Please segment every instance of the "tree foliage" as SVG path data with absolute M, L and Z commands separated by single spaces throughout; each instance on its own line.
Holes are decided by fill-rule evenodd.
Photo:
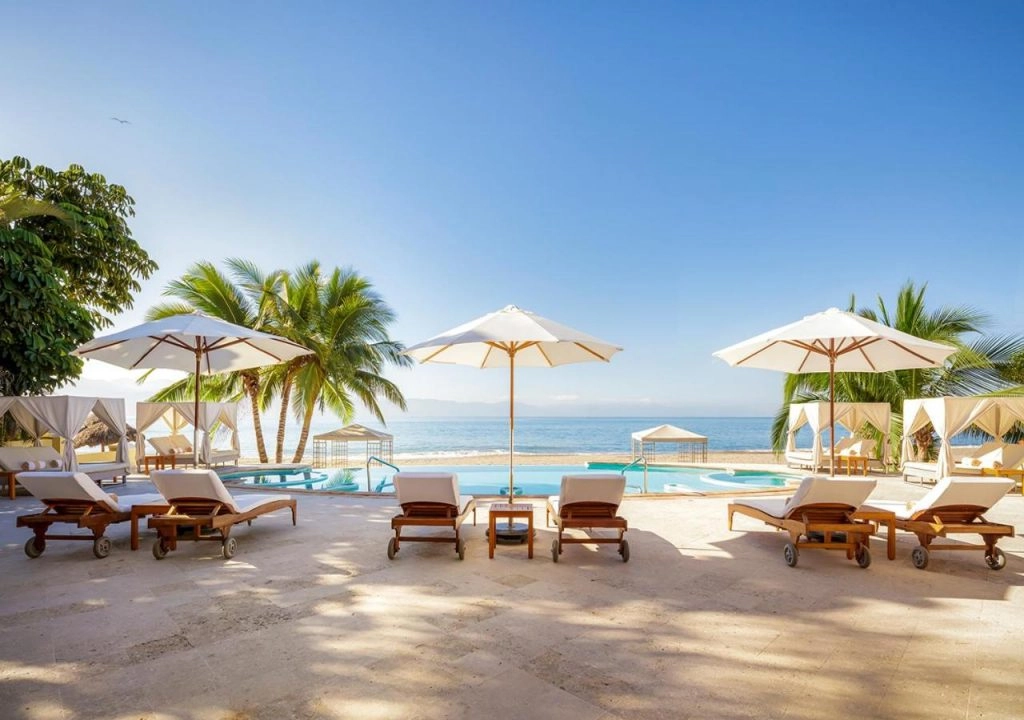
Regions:
M 25 158 L 0 159 L 0 360 L 2 392 L 13 394 L 49 393 L 81 372 L 82 361 L 70 354 L 75 347 L 91 339 L 98 328 L 111 324 L 105 313 L 117 313 L 132 306 L 133 294 L 141 289 L 139 279 L 148 278 L 157 266 L 132 237 L 126 220 L 134 214 L 134 202 L 122 186 L 108 184 L 102 175 L 90 174 L 76 164 L 61 172 L 42 166 L 32 167 Z

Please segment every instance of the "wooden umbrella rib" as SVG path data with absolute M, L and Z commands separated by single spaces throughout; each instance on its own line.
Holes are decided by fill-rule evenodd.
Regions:
M 437 350 L 421 360 L 421 363 L 425 363 L 431 361 L 440 354 L 444 352 L 453 346 L 449 344 L 441 347 Z
M 541 344 L 537 342 L 537 351 L 545 361 L 549 367 L 554 367 L 553 363 Z
M 892 344 L 911 355 L 912 355 L 926 362 L 934 362 L 932 359 L 913 350 L 894 340 L 890 340 Z
M 579 348 L 589 353 L 595 357 L 605 362 L 609 362 L 609 358 L 606 358 L 599 353 L 595 351 L 589 347 L 577 341 L 574 341 L 574 345 Z

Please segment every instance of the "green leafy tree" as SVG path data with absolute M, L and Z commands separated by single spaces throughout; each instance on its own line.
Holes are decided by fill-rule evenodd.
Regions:
M 835 373 L 835 401 L 890 403 L 894 420 L 894 441 L 902 435 L 902 410 L 904 400 L 913 398 L 1015 393 L 1015 382 L 1007 371 L 1013 358 L 1024 352 L 1024 335 L 988 336 L 981 334 L 989 321 L 988 315 L 967 306 L 942 307 L 929 311 L 925 302 L 926 285 L 917 286 L 909 281 L 900 290 L 892 308 L 879 296 L 877 310 L 872 308 L 855 309 L 857 301 L 851 296 L 849 311 L 918 337 L 958 348 L 942 368 L 892 371 L 880 373 Z M 789 406 L 794 403 L 828 400 L 828 373 L 786 375 L 783 392 L 784 401 L 773 422 L 772 443 L 778 453 L 784 449 L 787 435 Z M 916 434 L 915 441 L 921 453 L 931 453 L 933 439 L 931 427 Z
M 250 262 L 239 259 L 226 260 L 230 275 L 224 274 L 209 262 L 195 263 L 180 279 L 170 282 L 163 294 L 175 298 L 178 302 L 164 303 L 151 308 L 146 319 L 153 320 L 197 310 L 222 320 L 253 329 L 274 332 L 269 324 L 277 307 L 276 299 L 282 279 L 280 273 L 264 274 Z M 205 378 L 200 389 L 203 400 L 220 401 L 235 401 L 245 397 L 249 399 L 260 463 L 268 460 L 261 418 L 262 405 L 261 374 L 258 369 L 248 369 Z M 161 390 L 152 397 L 153 401 L 189 400 L 194 397 L 194 375 L 190 376 Z
M 134 294 L 141 290 L 140 279 L 148 279 L 158 267 L 132 236 L 128 221 L 134 214 L 134 201 L 122 186 L 110 183 L 100 174 L 86 172 L 81 166 L 73 164 L 61 172 L 40 165 L 33 167 L 24 157 L 0 161 L 0 204 L 8 204 L 5 215 L 12 227 L 26 230 L 42 240 L 50 254 L 48 259 L 59 272 L 58 279 L 67 298 L 90 311 L 95 330 L 110 325 L 108 315 L 119 313 L 132 306 Z M 38 212 L 39 207 L 56 208 L 50 211 Z
M 335 269 L 326 275 L 316 261 L 286 275 L 275 320 L 276 332 L 315 351 L 285 364 L 266 369 L 266 394 L 280 397 L 281 405 L 275 454 L 277 463 L 282 461 L 287 414 L 290 407 L 302 424 L 299 441 L 292 462 L 301 462 L 315 411 L 331 410 L 346 422 L 352 420 L 357 399 L 383 423 L 384 417 L 378 398 L 382 397 L 404 409 L 406 401 L 398 387 L 381 375 L 387 365 L 408 367 L 412 361 L 401 353 L 404 346 L 388 337 L 388 327 L 394 320 L 394 312 L 373 289 L 370 281 L 351 270 Z

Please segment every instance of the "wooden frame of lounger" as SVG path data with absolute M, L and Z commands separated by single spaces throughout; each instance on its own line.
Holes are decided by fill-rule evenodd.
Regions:
M 453 543 L 460 560 L 464 559 L 465 551 L 465 542 L 460 536 L 460 527 L 471 511 L 473 515 L 473 526 L 477 524 L 475 499 L 468 502 L 460 513 L 459 506 L 446 503 L 417 501 L 401 504 L 402 513 L 394 516 L 391 521 L 391 526 L 395 533 L 394 537 L 390 538 L 387 552 L 390 560 L 400 549 L 401 541 L 416 542 Z M 453 537 L 443 536 L 403 535 L 402 530 L 410 527 L 448 527 L 453 529 L 454 533 Z
M 795 566 L 800 549 L 845 550 L 848 559 L 855 559 L 860 567 L 865 568 L 870 565 L 870 537 L 875 530 L 874 523 L 853 519 L 856 509 L 844 504 L 827 503 L 802 505 L 789 510 L 784 517 L 775 517 L 757 508 L 731 502 L 728 506 L 728 529 L 733 530 L 733 515 L 738 513 L 760 520 L 769 525 L 789 533 L 790 541 L 785 548 L 785 557 L 788 565 Z M 811 534 L 820 534 L 823 539 L 819 541 L 811 538 Z M 836 538 L 836 534 L 844 534 L 845 538 L 841 540 Z
M 913 533 L 917 536 L 920 546 L 912 551 L 912 563 L 919 569 L 927 568 L 930 551 L 984 551 L 986 564 L 992 569 L 999 570 L 1005 566 L 1005 554 L 995 546 L 999 539 L 1005 537 L 1015 537 L 1015 528 L 1010 525 L 991 522 L 985 519 L 983 514 L 988 508 L 972 505 L 951 505 L 922 510 L 909 519 L 896 519 L 897 528 Z M 955 534 L 976 534 L 981 536 L 983 544 L 957 543 L 934 543 L 937 538 L 945 538 Z
M 557 512 L 549 499 L 546 506 L 546 525 L 550 526 L 553 515 L 558 533 L 552 545 L 552 560 L 557 563 L 565 544 L 616 543 L 624 563 L 629 561 L 629 543 L 623 536 L 628 529 L 628 521 L 618 514 L 619 505 L 611 503 L 591 501 L 578 501 L 559 506 Z M 596 537 L 589 534 L 585 537 L 564 536 L 565 529 L 589 530 L 595 528 L 618 530 L 615 537 Z
M 47 499 L 42 501 L 45 506 L 44 512 L 17 516 L 16 527 L 29 527 L 35 535 L 26 542 L 25 549 L 26 555 L 33 558 L 39 557 L 45 550 L 47 540 L 62 540 L 93 541 L 93 554 L 98 558 L 105 558 L 110 553 L 110 540 L 104 536 L 107 526 L 131 520 L 132 550 L 137 549 L 138 525 L 139 514 L 133 509 L 128 511 L 112 511 L 101 502 L 78 499 Z M 56 523 L 68 523 L 90 531 L 92 535 L 76 534 L 48 534 L 49 527 Z
M 232 527 L 243 522 L 250 524 L 256 517 L 286 508 L 291 510 L 292 522 L 295 527 L 297 520 L 297 506 L 295 498 L 283 498 L 240 512 L 235 512 L 219 499 L 182 497 L 178 498 L 167 498 L 170 506 L 166 513 L 152 516 L 148 521 L 148 528 L 157 530 L 158 538 L 153 547 L 154 558 L 163 559 L 170 552 L 176 550 L 179 539 L 194 541 L 207 540 L 221 542 L 223 555 L 226 559 L 234 556 L 235 540 L 230 535 Z M 192 530 L 192 536 L 188 538 L 178 538 L 179 528 L 188 528 Z

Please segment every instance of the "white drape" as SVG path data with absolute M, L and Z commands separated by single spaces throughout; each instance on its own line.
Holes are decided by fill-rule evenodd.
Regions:
M 127 425 L 125 400 L 121 398 L 98 398 L 92 410 L 93 414 L 119 435 L 116 451 L 116 462 L 129 463 L 128 452 Z
M 868 403 L 836 402 L 834 406 L 835 423 L 853 434 L 857 433 L 865 424 L 869 424 L 881 432 L 883 437 L 881 458 L 884 460 L 887 456 L 888 435 L 891 430 L 891 411 L 888 403 Z M 789 410 L 789 431 L 787 437 L 787 452 L 796 451 L 796 434 L 805 424 L 811 429 L 813 437 L 812 458 L 815 467 L 820 466 L 824 452 L 821 436 L 822 432 L 829 428 L 829 402 L 811 402 L 791 404 Z
M 193 424 L 193 402 L 138 402 L 136 406 L 136 429 L 138 433 L 136 443 L 136 458 L 137 466 L 141 468 L 146 453 L 145 444 L 145 431 L 158 421 L 162 421 L 172 434 L 179 434 L 182 429 Z
M 72 440 L 73 436 L 81 429 L 93 408 L 97 403 L 97 399 L 71 396 L 51 396 L 49 397 L 23 397 L 19 403 L 31 412 L 33 416 L 47 426 L 51 432 L 63 440 L 64 469 L 75 471 L 79 468 Z
M 991 403 L 1011 398 L 946 397 L 930 399 L 912 399 L 904 402 L 904 420 L 901 459 L 902 464 L 910 461 L 913 447 L 912 440 L 913 434 L 931 424 L 940 440 L 937 468 L 938 477 L 943 477 L 950 474 L 954 464 L 950 439 L 975 423 L 977 418 L 995 428 L 999 423 Z
M 159 402 L 155 403 L 137 403 L 136 409 L 137 449 L 137 462 L 141 465 L 144 461 L 145 447 L 145 430 L 160 420 L 169 428 L 172 434 L 178 434 L 185 426 L 190 425 L 203 434 L 199 446 L 199 457 L 202 462 L 209 463 L 212 452 L 212 437 L 218 426 L 222 424 L 231 430 L 231 446 L 235 451 L 240 449 L 237 425 L 238 403 L 200 402 L 198 421 L 194 416 L 194 404 L 190 402 Z

